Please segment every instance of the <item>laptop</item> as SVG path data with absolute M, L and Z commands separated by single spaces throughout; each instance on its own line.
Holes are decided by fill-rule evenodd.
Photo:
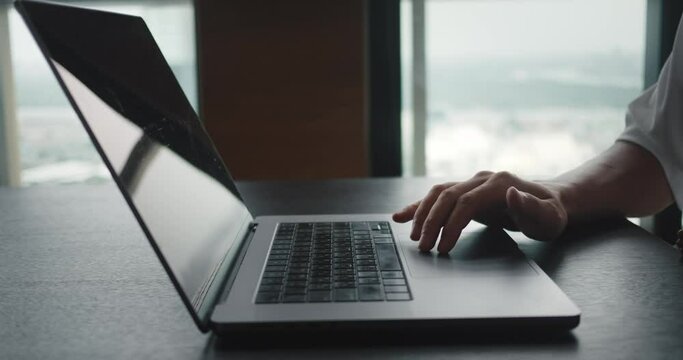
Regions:
M 288 328 L 385 329 L 446 326 L 454 330 L 547 329 L 564 330 L 578 326 L 581 311 L 534 262 L 528 259 L 502 229 L 468 227 L 449 257 L 420 252 L 409 238 L 409 225 L 393 223 L 389 214 L 272 216 L 252 217 L 223 162 L 142 19 L 138 17 L 34 1 L 14 2 L 58 81 L 194 321 L 202 332 L 212 331 L 219 334 Z

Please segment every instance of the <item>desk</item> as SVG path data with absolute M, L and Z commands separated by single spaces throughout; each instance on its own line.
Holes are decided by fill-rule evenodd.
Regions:
M 465 357 L 472 358 L 535 359 L 683 358 L 683 267 L 679 253 L 663 242 L 624 220 L 583 229 L 555 242 L 543 243 L 516 236 L 522 250 L 537 262 L 583 310 L 581 325 L 571 333 L 558 339 L 512 338 L 487 338 L 465 339 L 445 334 L 434 339 L 418 334 L 376 344 L 346 344 L 342 341 L 324 344 L 264 347 L 258 341 L 247 346 L 198 332 L 122 198 L 113 185 L 74 185 L 59 187 L 39 187 L 20 189 L 0 189 L 0 359 L 64 359 L 125 358 L 195 359 L 200 358 L 355 358 L 360 357 L 415 358 Z M 239 186 L 254 215 L 313 213 L 390 212 L 422 196 L 434 181 L 427 179 L 368 179 L 315 182 L 243 182 Z

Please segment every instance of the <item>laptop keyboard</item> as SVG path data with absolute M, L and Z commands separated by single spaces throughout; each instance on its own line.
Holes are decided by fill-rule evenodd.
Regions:
M 364 301 L 404 301 L 412 299 L 400 259 L 397 254 L 394 240 L 388 222 L 318 222 L 314 223 L 283 223 L 279 224 L 260 283 L 256 297 L 256 303 L 349 302 Z

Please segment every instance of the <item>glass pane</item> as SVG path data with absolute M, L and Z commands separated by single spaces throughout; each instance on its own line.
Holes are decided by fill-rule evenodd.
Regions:
M 426 1 L 427 104 L 426 167 L 428 176 L 444 176 L 459 179 L 468 177 L 480 170 L 508 170 L 527 177 L 549 177 L 572 168 L 608 147 L 622 130 L 626 106 L 643 88 L 646 0 L 482 0 Z M 410 88 L 411 56 L 411 3 L 404 0 L 402 7 L 402 57 L 404 80 L 404 122 L 405 144 L 410 147 L 412 113 Z M 409 147 L 404 153 L 411 155 Z
M 11 49 L 17 102 L 17 115 L 20 133 L 21 173 L 22 184 L 100 182 L 110 181 L 110 176 L 101 161 L 74 112 L 71 108 L 38 48 L 19 15 L 13 10 L 9 13 Z M 197 106 L 197 73 L 195 44 L 194 9 L 191 0 L 181 1 L 157 2 L 146 4 L 142 1 L 109 3 L 105 2 L 82 2 L 75 5 L 141 16 L 146 22 L 185 93 L 196 110 Z

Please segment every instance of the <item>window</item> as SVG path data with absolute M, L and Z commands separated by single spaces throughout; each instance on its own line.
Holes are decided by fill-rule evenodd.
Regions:
M 10 48 L 15 85 L 16 115 L 19 130 L 21 184 L 97 182 L 110 181 L 110 176 L 87 136 L 75 113 L 68 103 L 58 84 L 20 16 L 11 8 L 9 15 Z M 143 1 L 94 2 L 76 3 L 80 6 L 142 16 L 146 22 L 189 99 L 196 110 L 197 98 L 196 53 L 195 49 L 194 10 L 191 0 L 147 3 Z
M 454 1 L 420 0 L 404 1 L 401 6 L 402 16 L 403 132 L 404 172 L 409 175 L 441 176 L 458 179 L 468 178 L 480 170 L 508 170 L 527 177 L 538 178 L 554 176 L 579 164 L 608 147 L 623 129 L 626 106 L 643 88 L 646 0 L 462 0 Z M 421 90 L 421 75 L 425 80 Z

